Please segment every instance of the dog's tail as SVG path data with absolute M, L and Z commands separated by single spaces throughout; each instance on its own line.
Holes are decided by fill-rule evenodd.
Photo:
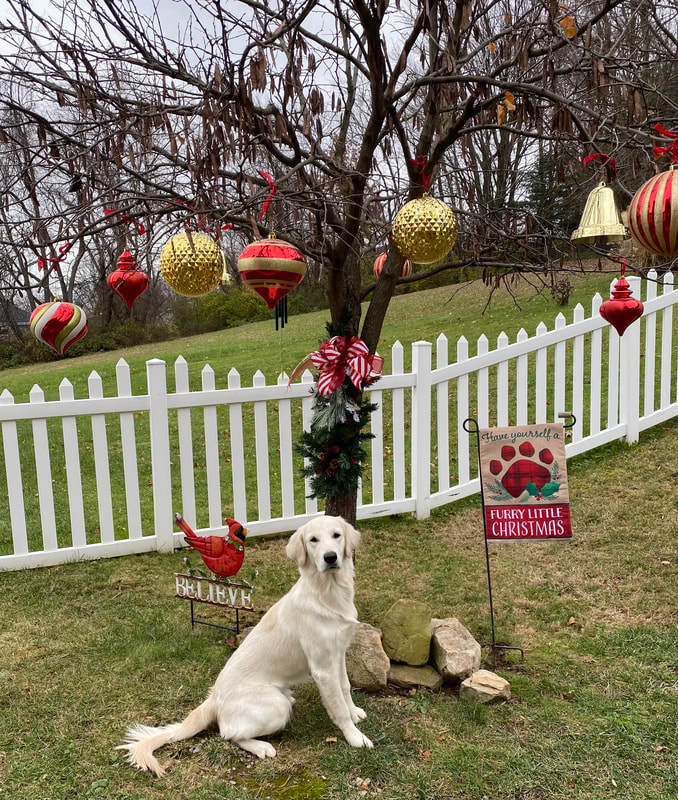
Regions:
M 140 769 L 151 772 L 160 777 L 165 776 L 165 771 L 153 754 L 155 750 L 169 743 L 189 739 L 206 728 L 217 720 L 214 705 L 209 698 L 188 715 L 184 721 L 160 727 L 154 727 L 138 724 L 127 731 L 124 744 L 120 745 L 115 749 L 128 750 L 128 759 L 132 764 Z

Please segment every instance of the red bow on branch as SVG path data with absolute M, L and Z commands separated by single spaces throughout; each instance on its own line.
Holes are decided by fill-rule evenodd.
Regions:
M 667 154 L 671 154 L 673 164 L 678 164 L 678 133 L 674 133 L 666 130 L 659 124 L 653 125 L 653 129 L 659 134 L 673 139 L 672 144 L 665 147 L 653 147 L 652 150 L 653 154 L 658 158 Z
M 57 263 L 65 261 L 67 251 L 72 246 L 70 242 L 67 242 L 59 248 L 58 251 L 61 257 L 38 257 L 38 270 L 44 270 L 48 263 Z
M 384 359 L 376 355 L 370 355 L 367 345 L 360 339 L 354 336 L 349 339 L 337 335 L 328 341 L 322 343 L 320 349 L 310 354 L 295 368 L 290 379 L 290 383 L 311 363 L 321 372 L 318 381 L 318 393 L 324 395 L 330 395 L 340 387 L 347 375 L 358 390 L 370 383 L 380 375 Z
M 113 208 L 108 208 L 103 210 L 106 215 L 114 214 L 122 219 L 123 224 L 129 224 L 131 223 L 137 226 L 138 231 L 139 235 L 145 235 L 145 227 L 142 223 L 127 215 L 122 212 L 118 212 Z
M 611 158 L 608 154 L 604 153 L 597 153 L 585 157 L 582 162 L 584 166 L 585 165 L 594 160 L 599 159 L 603 159 L 602 167 L 609 163 L 616 176 L 617 172 L 617 168 L 615 160 Z

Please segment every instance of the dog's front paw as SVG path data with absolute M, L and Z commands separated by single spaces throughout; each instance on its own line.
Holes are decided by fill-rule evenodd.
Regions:
M 347 742 L 354 747 L 358 747 L 373 748 L 373 744 L 371 740 L 356 728 L 353 730 L 345 734 Z
M 367 715 L 365 711 L 361 707 L 354 706 L 351 710 L 351 718 L 353 723 L 355 724 L 365 719 Z

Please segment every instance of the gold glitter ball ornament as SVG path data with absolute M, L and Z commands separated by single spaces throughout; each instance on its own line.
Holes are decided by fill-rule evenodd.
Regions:
M 192 297 L 208 294 L 219 285 L 224 269 L 224 257 L 218 244 L 209 236 L 196 232 L 176 234 L 164 246 L 161 252 L 159 265 L 162 276 L 168 285 L 180 295 Z
M 457 234 L 457 223 L 455 215 L 448 205 L 442 201 L 424 194 L 423 196 L 408 202 L 397 214 L 392 227 L 393 240 L 401 253 L 406 259 L 419 264 L 428 264 L 436 262 L 449 253 L 455 242 Z

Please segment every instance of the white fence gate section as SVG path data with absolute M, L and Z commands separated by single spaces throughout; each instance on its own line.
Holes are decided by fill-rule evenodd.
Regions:
M 178 510 L 201 534 L 224 532 L 223 519 L 233 516 L 248 527 L 250 536 L 289 531 L 321 511 L 300 476 L 301 462 L 292 445 L 312 418 L 311 373 L 289 387 L 286 374 L 270 386 L 259 371 L 248 388 L 240 385 L 240 375 L 232 369 L 225 388 L 216 388 L 213 369 L 203 368 L 201 389 L 189 391 L 189 366 L 181 356 L 174 364 L 174 391 L 168 391 L 165 361 L 147 361 L 147 394 L 132 395 L 130 369 L 123 359 L 117 365 L 116 395 L 105 398 L 102 379 L 95 371 L 89 376 L 89 397 L 75 400 L 73 385 L 63 380 L 58 400 L 46 401 L 39 386 L 32 387 L 28 403 L 17 403 L 6 389 L 0 396 L 0 424 L 7 493 L 0 493 L 0 513 L 10 524 L 0 530 L 0 571 L 51 565 L 77 560 L 158 550 L 166 553 L 183 544 L 183 535 L 175 529 L 173 514 Z M 577 417 L 566 450 L 569 457 L 618 439 L 636 442 L 641 431 L 678 415 L 678 384 L 673 309 L 678 297 L 670 272 L 659 283 L 651 272 L 646 287 L 644 315 L 620 337 L 599 315 L 600 295 L 594 297 L 589 318 L 579 304 L 569 325 L 560 313 L 551 331 L 541 322 L 533 337 L 521 330 L 512 344 L 503 333 L 492 350 L 486 337 L 481 335 L 471 356 L 466 338 L 459 339 L 451 361 L 445 335 L 437 339 L 435 360 L 430 342 L 413 343 L 410 369 L 406 371 L 404 348 L 397 342 L 391 352 L 391 374 L 384 375 L 368 390 L 379 408 L 372 416 L 371 453 L 359 495 L 358 519 L 410 512 L 423 519 L 434 508 L 479 491 L 474 438 L 463 430 L 463 421 L 472 415 L 482 427 L 556 422 L 560 412 L 570 411 Z M 641 280 L 629 279 L 635 297 L 640 297 Z

